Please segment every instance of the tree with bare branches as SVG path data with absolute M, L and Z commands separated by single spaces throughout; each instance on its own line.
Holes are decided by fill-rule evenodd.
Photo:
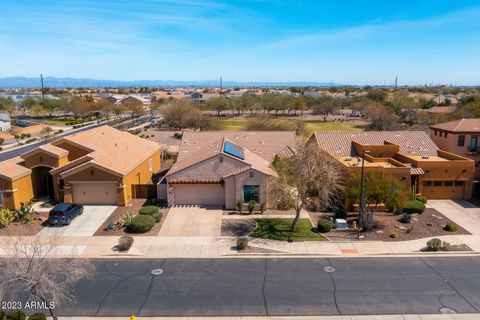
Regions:
M 6 252 L 8 256 L 0 262 L 1 271 L 0 278 L 0 298 L 4 301 L 8 299 L 14 301 L 23 297 L 28 293 L 35 299 L 39 300 L 48 310 L 53 319 L 56 320 L 55 308 L 66 302 L 74 303 L 73 286 L 80 280 L 86 278 L 92 278 L 95 273 L 95 266 L 87 259 L 76 257 L 73 249 L 67 256 L 61 253 L 58 248 L 62 241 L 55 233 L 45 236 L 18 236 L 12 239 Z
M 312 143 L 303 144 L 299 143 L 295 155 L 288 159 L 276 157 L 272 163 L 277 172 L 279 177 L 272 182 L 270 189 L 272 199 L 284 209 L 295 209 L 295 216 L 291 226 L 291 231 L 296 231 L 296 226 L 300 217 L 300 213 L 304 208 L 315 209 L 320 209 L 339 201 L 341 197 L 345 180 L 345 172 L 340 163 L 331 157 L 320 151 L 319 148 Z

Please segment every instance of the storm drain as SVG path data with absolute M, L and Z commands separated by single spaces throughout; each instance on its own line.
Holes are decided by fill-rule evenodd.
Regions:
M 159 269 L 155 269 L 151 270 L 151 274 L 154 275 L 161 275 L 163 273 L 163 269 L 157 268 Z
M 335 268 L 330 266 L 325 266 L 327 267 L 323 267 L 323 270 L 328 273 L 332 273 L 336 271 L 336 269 Z

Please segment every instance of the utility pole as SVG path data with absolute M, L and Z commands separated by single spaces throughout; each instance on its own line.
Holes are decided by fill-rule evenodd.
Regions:
M 40 75 L 41 81 L 41 89 L 42 97 L 42 101 L 45 101 L 44 85 L 43 79 L 43 75 L 42 74 Z
M 222 77 L 220 77 L 220 93 L 221 95 L 223 91 L 222 84 Z
M 398 76 L 396 76 L 395 79 L 395 90 L 397 90 L 398 84 Z

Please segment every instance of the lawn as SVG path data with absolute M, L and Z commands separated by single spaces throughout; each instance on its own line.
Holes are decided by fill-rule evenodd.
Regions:
M 249 235 L 252 237 L 261 238 L 284 241 L 324 241 L 328 240 L 320 234 L 314 231 L 310 222 L 308 219 L 299 219 L 296 232 L 289 231 L 293 219 L 254 219 L 259 226 Z
M 43 121 L 46 123 L 48 123 L 54 125 L 75 125 L 83 123 L 88 121 L 89 120 L 77 119 L 47 119 Z

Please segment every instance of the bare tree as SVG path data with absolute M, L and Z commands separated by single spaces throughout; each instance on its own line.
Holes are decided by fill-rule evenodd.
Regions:
M 50 126 L 43 126 L 42 131 L 41 129 L 40 135 L 42 139 L 46 143 L 48 143 L 48 141 L 52 135 L 53 135 L 54 131 Z
M 58 247 L 61 243 L 61 238 L 53 233 L 47 236 L 24 236 L 25 232 L 20 236 L 13 238 L 7 251 L 8 257 L 0 263 L 2 271 L 0 275 L 0 296 L 3 300 L 10 299 L 14 301 L 28 293 L 43 303 L 54 320 L 58 319 L 53 309 L 59 305 L 67 302 L 74 303 L 73 286 L 80 280 L 86 278 L 92 278 L 95 273 L 95 266 L 87 259 L 75 257 L 75 251 L 70 252 L 68 257 L 60 254 Z
M 327 206 L 332 203 L 335 203 L 341 199 L 345 178 L 345 172 L 339 162 L 324 153 L 313 143 L 307 143 L 306 145 L 299 143 L 296 154 L 289 159 L 275 158 L 273 164 L 279 176 L 270 186 L 272 198 L 285 209 L 294 209 L 296 214 L 291 226 L 291 230 L 295 231 L 302 209 L 306 208 L 315 209 L 319 209 Z

